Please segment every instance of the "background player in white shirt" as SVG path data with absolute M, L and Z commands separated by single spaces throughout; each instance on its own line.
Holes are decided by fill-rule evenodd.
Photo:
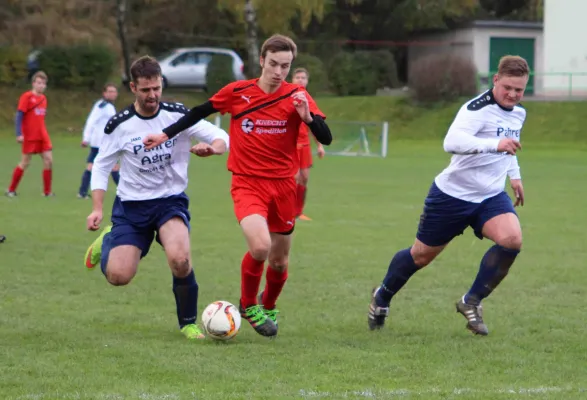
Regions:
M 488 330 L 482 319 L 481 301 L 495 289 L 507 274 L 522 246 L 522 232 L 514 207 L 524 203 L 524 193 L 516 153 L 521 148 L 519 138 L 527 112 L 518 104 L 523 96 L 529 77 L 529 66 L 523 58 L 515 56 L 505 56 L 500 61 L 497 74 L 493 78 L 494 88 L 463 105 L 449 129 L 444 141 L 444 151 L 454 154 L 448 167 L 435 178 L 424 204 L 415 242 L 411 247 L 397 252 L 380 287 L 373 289 L 367 323 L 372 330 L 382 328 L 389 313 L 389 305 L 392 298 L 415 272 L 429 264 L 456 236 L 461 235 L 468 226 L 473 227 L 476 237 L 489 239 L 496 243 L 483 257 L 478 274 L 471 288 L 456 304 L 456 308 L 467 320 L 467 328 L 476 334 L 487 335 Z M 517 199 L 514 205 L 505 191 L 506 174 Z
M 99 264 L 109 283 L 116 286 L 128 284 L 136 274 L 140 259 L 147 254 L 154 238 L 162 245 L 173 275 L 173 291 L 176 303 L 178 322 L 182 333 L 189 339 L 200 339 L 205 336 L 196 324 L 198 288 L 192 268 L 189 231 L 190 227 L 189 199 L 184 192 L 188 183 L 188 166 L 191 152 L 202 157 L 223 154 L 228 148 L 229 139 L 226 132 L 203 120 L 173 138 L 150 150 L 146 150 L 142 142 L 144 136 L 153 131 L 159 131 L 176 121 L 189 111 L 182 104 L 160 102 L 162 90 L 162 78 L 160 66 L 152 57 L 142 57 L 134 62 L 131 68 L 131 88 L 136 98 L 134 103 L 110 119 L 106 126 L 99 153 L 94 162 L 91 182 L 93 210 L 87 219 L 87 229 L 94 231 L 99 229 L 103 216 L 103 201 L 111 170 L 115 163 L 120 160 L 121 175 L 112 211 L 112 226 L 107 226 L 86 252 L 85 263 L 87 268 L 92 269 Z M 200 142 L 192 147 L 194 138 Z
M 78 198 L 87 198 L 91 179 L 92 165 L 98 153 L 101 141 L 104 134 L 104 129 L 109 119 L 117 113 L 114 104 L 118 96 L 118 92 L 115 85 L 109 83 L 104 86 L 101 99 L 95 102 L 86 121 L 83 132 L 82 147 L 91 147 L 87 159 L 87 166 L 83 173 L 81 183 L 78 192 Z M 111 173 L 114 182 L 118 185 L 119 177 L 119 167 L 116 163 Z

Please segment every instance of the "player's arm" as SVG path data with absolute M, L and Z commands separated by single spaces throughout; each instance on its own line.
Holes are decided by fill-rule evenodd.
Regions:
M 193 127 L 188 130 L 188 136 L 201 142 L 191 148 L 191 152 L 199 156 L 204 157 L 212 155 L 220 155 L 225 153 L 229 147 L 229 135 L 223 130 L 217 127 L 213 124 L 205 120 L 202 120 Z
M 305 91 L 300 91 L 293 94 L 294 104 L 304 123 L 306 123 L 314 136 L 319 143 L 325 145 L 330 145 L 332 141 L 332 135 L 330 130 L 325 121 L 325 116 L 319 108 L 311 96 Z
M 464 105 L 458 112 L 445 137 L 444 142 L 444 150 L 449 153 L 456 154 L 496 153 L 498 150 L 499 138 L 480 138 L 476 136 L 478 132 L 482 130 L 485 124 L 483 119 L 484 113 L 483 109 L 475 110 L 470 110 Z
M 25 115 L 28 110 L 27 108 L 30 97 L 29 92 L 25 92 L 19 99 L 19 100 L 15 117 L 15 132 L 18 139 L 23 139 L 22 124 Z
M 88 117 L 84 126 L 82 141 L 83 143 L 87 144 L 90 142 L 91 134 L 98 118 L 99 114 L 98 108 L 97 108 L 95 104 Z
M 510 167 L 507 172 L 510 182 L 510 184 L 516 198 L 514 206 L 516 207 L 519 205 L 524 205 L 525 198 L 520 169 L 518 162 L 517 156 L 514 155 L 511 159 Z
M 21 137 L 22 135 L 22 123 L 24 116 L 24 112 L 17 110 L 15 117 L 15 132 L 17 137 Z
M 95 159 L 93 164 L 91 178 L 91 185 L 93 208 L 93 212 L 102 212 L 105 193 L 108 187 L 109 177 L 112 170 L 119 158 L 121 150 L 116 129 L 112 133 L 104 135 L 98 154 Z

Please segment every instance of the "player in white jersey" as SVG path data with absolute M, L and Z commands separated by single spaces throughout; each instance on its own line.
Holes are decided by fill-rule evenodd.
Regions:
M 392 297 L 401 289 L 412 275 L 427 265 L 457 236 L 470 226 L 479 239 L 488 238 L 495 243 L 483 257 L 478 274 L 471 288 L 456 304 L 456 308 L 467 320 L 467 328 L 476 334 L 487 335 L 489 331 L 482 318 L 481 301 L 495 289 L 507 274 L 522 246 L 522 232 L 514 207 L 524 203 L 524 193 L 516 153 L 520 147 L 520 133 L 526 117 L 525 109 L 519 105 L 526 87 L 529 75 L 529 66 L 523 58 L 515 56 L 505 56 L 500 61 L 497 74 L 493 78 L 493 88 L 462 106 L 449 129 L 444 141 L 444 151 L 454 154 L 448 167 L 436 177 L 425 200 L 415 242 L 412 246 L 395 254 L 381 285 L 373 289 L 368 316 L 368 325 L 371 330 L 383 327 Z M 506 174 L 516 197 L 515 205 L 505 191 Z
M 116 86 L 110 83 L 104 86 L 101 99 L 95 102 L 86 121 L 83 132 L 82 147 L 91 147 L 86 161 L 87 165 L 83 174 L 77 197 L 83 199 L 87 198 L 91 179 L 92 165 L 98 153 L 101 141 L 104 134 L 104 129 L 109 119 L 116 114 L 116 110 L 113 104 L 117 99 L 118 93 Z M 119 167 L 116 163 L 111 173 L 114 182 L 118 185 L 119 177 Z
M 197 315 L 198 286 L 192 266 L 190 246 L 190 223 L 189 200 L 184 191 L 187 187 L 190 152 L 203 157 L 222 154 L 228 150 L 229 138 L 225 131 L 204 120 L 151 150 L 145 150 L 142 138 L 154 130 L 158 131 L 175 122 L 189 111 L 181 104 L 160 102 L 162 90 L 162 76 L 159 64 L 152 57 L 142 57 L 134 62 L 131 68 L 131 88 L 136 98 L 134 103 L 110 119 L 105 128 L 105 135 L 94 163 L 91 182 L 93 210 L 87 219 L 87 228 L 92 231 L 98 230 L 103 217 L 103 202 L 110 172 L 115 163 L 120 160 L 121 175 L 112 211 L 112 225 L 107 227 L 88 249 L 85 258 L 85 267 L 92 269 L 99 264 L 109 283 L 116 286 L 127 285 L 135 276 L 140 259 L 146 256 L 155 237 L 164 249 L 173 277 L 173 289 L 179 326 L 182 333 L 189 339 L 202 339 L 204 335 L 196 323 Z M 193 147 L 194 139 L 200 142 Z

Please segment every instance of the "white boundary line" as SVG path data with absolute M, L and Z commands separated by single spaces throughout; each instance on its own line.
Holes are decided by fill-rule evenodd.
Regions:
M 584 393 L 587 398 L 587 388 L 544 386 L 545 387 L 488 389 L 461 388 L 447 389 L 435 388 L 420 390 L 399 389 L 393 390 L 371 390 L 373 389 L 341 391 L 336 392 L 301 389 L 296 393 L 285 395 L 285 398 L 320 399 L 340 398 L 363 399 L 390 399 L 421 395 L 432 395 L 436 394 L 451 395 L 451 398 L 458 397 L 467 398 L 470 394 L 493 395 L 506 395 L 511 398 L 533 397 L 556 393 L 578 394 Z M 174 393 L 164 394 L 152 394 L 143 392 L 130 395 L 111 393 L 103 393 L 90 396 L 94 399 L 105 400 L 124 400 L 128 399 L 149 400 L 169 400 L 198 399 L 198 394 L 193 392 L 187 395 Z M 64 393 L 59 391 L 54 393 L 31 393 L 12 398 L 18 400 L 80 400 L 87 399 L 88 395 L 77 392 Z M 226 398 L 233 398 L 235 393 L 227 393 Z M 247 393 L 242 393 L 242 397 L 247 397 Z

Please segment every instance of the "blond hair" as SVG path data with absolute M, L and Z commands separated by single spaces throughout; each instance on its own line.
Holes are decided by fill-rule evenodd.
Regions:
M 297 75 L 299 73 L 305 73 L 307 78 L 309 79 L 309 73 L 307 69 L 302 67 L 297 67 L 293 72 L 293 76 Z
M 31 83 L 36 82 L 34 81 L 38 78 L 43 80 L 46 82 L 48 81 L 48 77 L 46 73 L 43 71 L 38 71 L 34 73 L 31 78 Z

